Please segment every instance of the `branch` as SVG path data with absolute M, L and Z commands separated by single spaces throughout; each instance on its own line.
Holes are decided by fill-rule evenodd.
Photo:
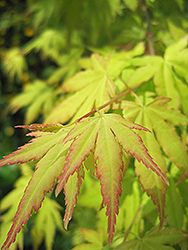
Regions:
M 145 17 L 145 18 L 147 25 L 147 32 L 148 42 L 149 50 L 151 55 L 155 55 L 155 49 L 153 41 L 153 35 L 151 29 L 151 24 L 150 17 L 147 5 L 146 6 L 145 0 L 143 0 L 143 4 L 142 7 Z
M 116 101 L 120 98 L 132 91 L 130 88 L 129 89 L 117 96 L 106 103 L 102 105 L 99 107 L 95 108 L 91 111 L 85 115 L 75 121 L 74 123 L 76 123 L 83 119 L 84 118 L 85 118 L 104 108 L 109 105 Z

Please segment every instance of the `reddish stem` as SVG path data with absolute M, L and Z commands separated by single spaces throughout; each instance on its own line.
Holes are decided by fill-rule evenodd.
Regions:
M 133 90 L 129 89 L 119 95 L 112 99 L 106 103 L 97 108 L 95 108 L 91 111 L 75 121 L 74 123 L 76 123 L 80 121 L 84 118 L 88 117 L 93 114 L 98 110 L 100 110 L 104 108 L 112 103 L 116 101 L 120 98 L 132 91 Z

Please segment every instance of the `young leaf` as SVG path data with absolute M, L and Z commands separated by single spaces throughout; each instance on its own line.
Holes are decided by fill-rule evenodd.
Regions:
M 70 220 L 72 217 L 73 212 L 74 208 L 77 203 L 77 197 L 79 194 L 80 188 L 82 183 L 80 171 L 76 172 L 71 176 L 69 178 L 67 182 L 64 187 L 65 200 L 66 208 L 66 209 L 64 217 L 64 226 L 66 230 L 68 225 L 68 224 Z M 57 194 L 57 191 L 56 192 Z
M 56 189 L 56 194 L 58 194 L 66 184 L 70 176 L 80 169 L 84 161 L 94 149 L 94 159 L 97 171 L 96 173 L 101 185 L 101 191 L 103 198 L 103 204 L 107 206 L 108 226 L 109 242 L 111 244 L 115 228 L 116 216 L 118 213 L 118 206 L 119 202 L 118 199 L 121 194 L 121 185 L 123 165 L 122 152 L 121 145 L 125 151 L 144 163 L 145 166 L 153 171 L 167 183 L 168 181 L 162 172 L 153 161 L 147 150 L 143 144 L 141 138 L 131 129 L 149 131 L 145 128 L 132 122 L 128 122 L 119 115 L 113 114 L 106 114 L 91 118 L 83 119 L 68 133 L 64 140 L 65 143 L 74 139 L 69 150 L 70 152 L 65 161 L 66 162 L 61 176 L 58 181 L 59 182 Z
M 137 124 L 127 121 L 119 115 L 113 114 L 109 114 L 101 115 L 95 117 L 82 119 L 71 130 L 71 126 L 67 127 L 62 127 L 59 125 L 43 125 L 44 127 L 37 125 L 25 126 L 34 131 L 29 134 L 37 137 L 29 144 L 27 144 L 15 152 L 1 160 L 0 165 L 13 164 L 19 162 L 25 162 L 33 159 L 39 160 L 34 173 L 27 187 L 18 207 L 13 223 L 3 247 L 4 250 L 9 247 L 11 243 L 15 241 L 16 235 L 27 221 L 33 210 L 36 212 L 40 207 L 44 198 L 44 193 L 52 190 L 56 180 L 58 180 L 58 184 L 56 188 L 56 194 L 57 196 L 64 186 L 66 197 L 67 209 L 65 213 L 65 227 L 67 227 L 68 222 L 72 216 L 73 208 L 76 203 L 77 197 L 79 193 L 79 188 L 81 184 L 82 170 L 82 164 L 89 155 L 94 151 L 94 159 L 96 166 L 96 176 L 100 180 L 103 203 L 107 208 L 109 243 L 112 244 L 113 235 L 115 230 L 116 216 L 118 214 L 119 198 L 121 194 L 121 185 L 123 166 L 123 158 L 122 149 L 127 153 L 133 155 L 138 161 L 142 161 L 146 167 L 154 172 L 167 183 L 169 182 L 164 174 L 153 161 L 142 141 L 141 137 L 134 132 L 133 129 L 147 131 L 149 130 Z M 78 173 L 77 180 L 75 176 L 69 181 L 70 176 L 76 172 Z M 59 132 L 43 132 L 55 130 Z M 71 192 L 72 196 L 68 196 Z
M 77 73 L 75 76 L 69 79 L 64 83 L 62 87 L 65 92 L 75 93 L 69 97 L 62 102 L 59 106 L 57 106 L 47 118 L 45 123 L 58 122 L 64 123 L 73 117 L 73 121 L 92 110 L 92 108 L 101 106 L 103 104 L 109 101 L 115 94 L 116 89 L 115 85 L 111 79 L 108 75 L 108 68 L 110 60 L 110 55 L 107 59 L 94 53 L 91 57 L 91 69 Z M 104 111 L 109 109 L 108 106 Z
M 38 160 L 42 158 L 38 163 L 35 171 L 26 189 L 18 207 L 12 226 L 9 232 L 6 240 L 3 245 L 2 249 L 7 249 L 13 241 L 14 242 L 17 234 L 20 230 L 22 226 L 26 223 L 32 213 L 33 209 L 36 213 L 41 206 L 42 202 L 44 198 L 45 192 L 50 192 L 54 185 L 56 180 L 60 177 L 64 163 L 64 160 L 67 154 L 67 150 L 70 145 L 67 143 L 66 145 L 62 145 L 62 141 L 67 134 L 68 129 L 60 129 L 57 133 L 41 132 L 45 135 L 39 137 L 35 139 L 29 144 L 27 144 L 17 151 L 1 160 L 0 165 L 1 166 L 8 164 L 14 164 L 18 162 L 25 162 L 31 160 L 31 159 Z
M 38 160 L 43 157 L 48 150 L 52 147 L 60 140 L 61 140 L 61 135 L 65 135 L 63 134 L 69 131 L 67 130 L 61 129 L 62 130 L 57 132 L 59 133 L 43 132 L 37 132 L 39 131 L 29 133 L 28 136 L 34 136 L 37 138 L 32 139 L 29 143 L 21 147 L 16 151 L 11 154 L 4 157 L 4 159 L 0 160 L 0 167 L 8 164 L 11 165 L 17 163 L 24 163 L 33 160 Z M 24 128 L 30 128 L 27 126 L 21 126 Z M 46 129 L 45 126 L 44 129 Z
M 6 52 L 6 56 L 3 59 L 3 65 L 4 63 L 6 73 L 7 73 L 11 80 L 12 80 L 16 77 L 22 79 L 23 74 L 27 69 L 27 65 L 25 59 L 23 55 L 23 52 L 17 47 L 11 49 Z
M 141 184 L 143 191 L 146 191 L 147 195 L 150 196 L 154 204 L 157 205 L 160 222 L 160 226 L 162 226 L 164 217 L 165 201 L 166 192 L 167 186 L 159 177 L 152 172 L 147 170 L 142 163 L 136 162 L 135 165 L 136 168 L 135 171 L 137 175 Z M 144 133 L 140 130 L 139 134 L 142 138 L 144 143 L 149 151 L 151 155 L 155 160 L 157 164 L 164 173 L 168 172 L 167 171 L 166 163 L 164 158 L 161 153 L 160 147 L 155 138 L 153 134 L 149 133 Z M 142 115 L 138 116 L 135 122 L 142 124 L 144 126 L 146 126 L 152 130 L 152 126 L 147 126 L 150 125 L 150 121 L 148 121 L 148 117 L 142 113 Z
M 101 191 L 103 198 L 103 205 L 107 206 L 106 210 L 106 214 L 108 218 L 108 225 L 109 243 L 111 244 L 113 239 L 113 235 L 115 231 L 116 220 L 116 216 L 119 210 L 119 196 L 121 196 L 122 188 L 121 190 L 122 173 L 123 169 L 122 152 L 120 145 L 117 143 L 115 138 L 109 126 L 107 121 L 105 119 L 101 119 L 100 130 L 99 128 L 96 145 L 96 149 L 94 155 L 94 159 L 97 166 L 97 176 L 100 181 L 101 187 Z
M 26 54 L 30 52 L 30 51 L 34 49 L 37 51 L 41 51 L 43 57 L 49 57 L 56 62 L 58 62 L 58 60 L 64 47 L 65 47 L 65 37 L 62 32 L 59 31 L 54 29 L 47 29 L 41 34 L 36 38 L 32 40 L 28 43 L 25 46 L 24 50 Z

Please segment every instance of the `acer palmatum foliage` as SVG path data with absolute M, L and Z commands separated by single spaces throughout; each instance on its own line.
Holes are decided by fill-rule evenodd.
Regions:
M 66 204 L 67 204 L 64 220 L 64 226 L 67 228 L 68 223 L 72 216 L 73 211 L 84 175 L 84 170 L 83 163 L 90 154 L 93 153 L 96 170 L 96 176 L 99 180 L 101 185 L 101 192 L 103 199 L 103 205 L 106 206 L 106 215 L 108 218 L 108 224 L 109 244 L 112 243 L 119 206 L 119 197 L 121 194 L 121 185 L 123 168 L 124 168 L 122 156 L 123 151 L 135 157 L 138 162 L 142 162 L 149 171 L 154 172 L 157 178 L 161 179 L 164 183 L 168 184 L 167 178 L 151 157 L 141 138 L 134 130 L 141 131 L 150 132 L 149 130 L 135 123 L 128 121 L 121 116 L 116 114 L 106 114 L 102 115 L 100 112 L 98 116 L 85 118 L 76 123 L 69 126 L 64 126 L 59 124 L 51 125 L 39 125 L 35 124 L 28 126 L 22 126 L 32 131 L 27 135 L 35 137 L 31 141 L 0 161 L 0 167 L 9 164 L 22 163 L 33 160 L 38 160 L 33 176 L 32 176 L 21 200 L 12 225 L 2 249 L 7 249 L 16 238 L 17 233 L 21 230 L 21 228 L 27 221 L 32 213 L 33 209 L 36 211 L 40 208 L 46 193 L 51 191 L 57 180 L 56 195 L 58 195 L 64 187 Z M 143 173 L 139 173 L 140 179 Z

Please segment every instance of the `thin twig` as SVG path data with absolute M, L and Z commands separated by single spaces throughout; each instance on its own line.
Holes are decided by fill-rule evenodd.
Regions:
M 147 25 L 147 32 L 148 42 L 149 50 L 151 55 L 155 55 L 155 49 L 153 41 L 153 35 L 151 29 L 151 24 L 150 17 L 147 5 L 146 6 L 145 0 L 143 0 L 142 7 L 145 17 L 145 18 Z
M 129 89 L 119 95 L 112 99 L 106 103 L 102 105 L 99 107 L 95 108 L 91 111 L 85 115 L 75 121 L 76 122 L 78 122 L 84 118 L 85 118 L 93 114 L 98 110 L 100 110 L 106 107 L 116 101 L 120 98 L 129 93 L 130 91 L 131 93 L 131 89 Z
M 83 119 L 88 117 L 95 113 L 96 112 L 106 107 L 114 102 L 116 102 L 116 101 L 130 92 L 134 95 L 142 107 L 144 105 L 141 102 L 139 98 L 127 84 L 126 82 L 117 76 L 113 75 L 108 75 L 111 76 L 123 82 L 128 89 L 126 91 L 115 97 L 106 103 L 102 105 L 99 107 L 95 108 L 91 111 L 78 119 L 71 123 L 64 126 L 69 126 L 79 122 Z M 138 84 L 133 87 L 136 88 L 141 84 Z
M 121 81 L 127 88 L 128 89 L 130 89 L 131 94 L 135 96 L 135 97 L 138 101 L 141 106 L 143 106 L 142 102 L 141 101 L 137 95 L 133 92 L 132 88 L 130 88 L 126 82 L 122 79 L 120 77 L 113 75 L 109 75 Z

